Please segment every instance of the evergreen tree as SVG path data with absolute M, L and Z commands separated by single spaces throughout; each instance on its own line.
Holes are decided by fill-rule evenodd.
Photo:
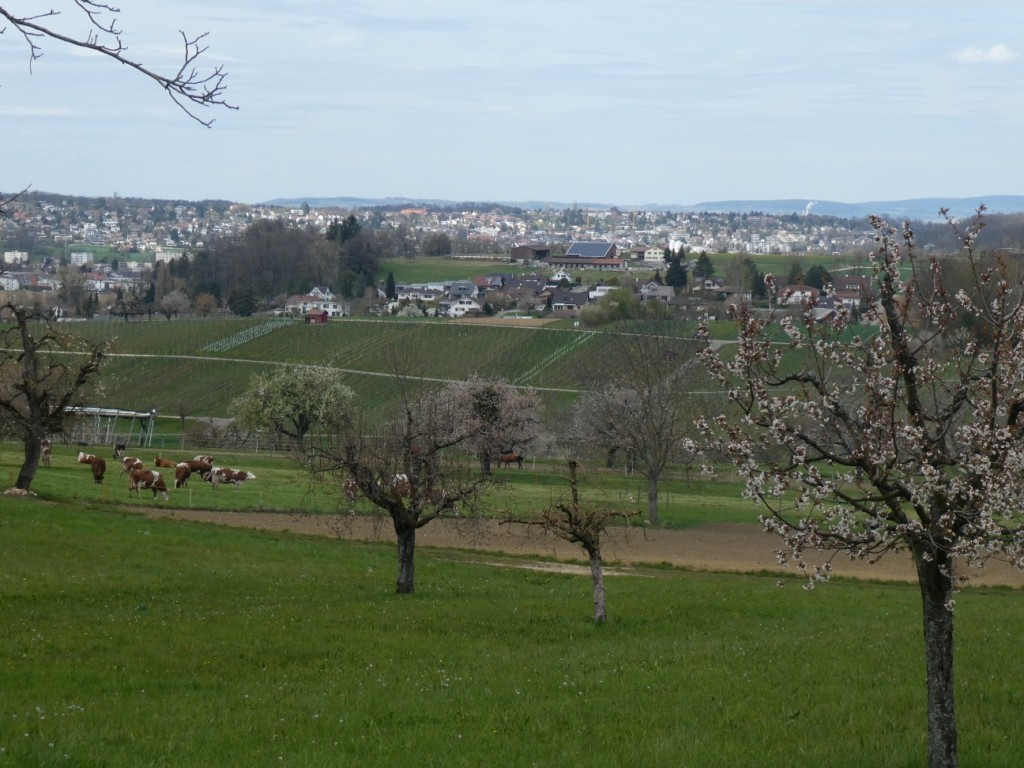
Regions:
M 387 275 L 385 289 L 385 294 L 388 299 L 393 300 L 397 298 L 396 286 L 393 272 L 389 271 Z
M 677 294 L 688 285 L 687 265 L 678 256 L 671 259 L 668 263 L 664 280 L 666 285 L 672 286 L 675 290 Z

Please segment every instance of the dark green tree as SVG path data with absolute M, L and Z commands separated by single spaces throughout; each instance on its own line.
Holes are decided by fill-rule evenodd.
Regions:
M 698 258 L 693 270 L 694 276 L 702 280 L 714 276 L 715 272 L 715 266 L 706 252 L 702 252 Z
M 665 277 L 665 284 L 673 287 L 677 294 L 687 286 L 688 282 L 687 268 L 686 264 L 680 257 L 676 256 L 668 262 Z
M 393 300 L 397 298 L 396 286 L 393 272 L 389 271 L 387 275 L 385 287 L 385 294 L 388 299 Z
M 239 288 L 232 292 L 228 300 L 228 306 L 232 313 L 239 316 L 251 316 L 257 307 L 257 299 L 254 291 L 250 288 Z
M 826 283 L 832 284 L 832 277 L 825 267 L 816 263 L 808 269 L 804 278 L 805 284 L 820 290 L 824 289 Z

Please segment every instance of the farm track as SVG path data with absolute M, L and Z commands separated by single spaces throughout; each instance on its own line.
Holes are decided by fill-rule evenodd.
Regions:
M 747 573 L 772 572 L 793 575 L 796 569 L 779 567 L 775 555 L 778 539 L 754 524 L 713 524 L 685 530 L 637 528 L 616 528 L 608 532 L 603 556 L 607 564 L 618 569 L 666 564 L 701 571 Z M 496 520 L 464 521 L 436 520 L 417 532 L 417 543 L 423 547 L 450 548 L 488 554 L 504 553 L 521 557 L 543 557 L 563 563 L 585 559 L 581 548 L 544 534 L 531 527 L 500 525 Z M 367 516 L 208 511 L 150 508 L 142 510 L 146 516 L 229 526 L 373 542 L 394 542 L 393 531 L 388 518 Z M 839 556 L 832 561 L 833 576 L 872 580 L 915 582 L 917 577 L 907 555 L 891 555 L 873 565 Z M 983 570 L 970 570 L 970 585 L 1024 587 L 1024 573 L 1002 562 L 992 562 Z M 520 563 L 521 567 L 553 568 L 550 563 Z M 821 562 L 823 558 L 808 557 L 809 562 Z M 516 566 L 515 562 L 502 562 L 502 566 Z
M 251 365 L 315 368 L 326 368 L 350 375 L 354 375 L 385 378 L 401 378 L 401 374 L 391 372 L 371 371 L 319 364 L 299 363 L 276 360 L 266 360 L 247 358 L 212 356 L 208 355 L 170 354 L 127 353 L 107 353 L 108 358 L 171 360 L 182 360 L 246 364 Z M 447 384 L 464 381 L 464 379 L 450 379 L 437 377 L 415 376 L 415 380 Z M 575 389 L 531 386 L 530 389 L 542 391 L 579 394 L 581 390 Z

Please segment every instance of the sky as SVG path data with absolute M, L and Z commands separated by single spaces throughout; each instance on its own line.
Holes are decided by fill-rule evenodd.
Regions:
M 30 63 L 27 43 L 8 22 L 0 38 L 0 192 L 28 189 L 65 194 L 257 203 L 279 198 L 400 197 L 466 201 L 689 205 L 710 201 L 793 198 L 847 202 L 1024 194 L 1024 3 L 1014 0 L 632 0 L 628 3 L 602 0 L 189 0 L 120 0 L 116 17 L 129 55 L 154 69 L 171 73 L 181 65 L 182 35 L 207 34 L 198 68 L 221 66 L 228 72 L 226 98 L 238 110 L 205 110 L 211 129 L 190 120 L 153 81 L 114 61 L 42 39 L 43 58 Z M 52 0 L 44 6 L 62 12 L 52 23 L 68 34 L 85 35 L 89 28 L 71 0 Z M 0 0 L 0 8 L 13 13 L 40 12 L 38 0 Z

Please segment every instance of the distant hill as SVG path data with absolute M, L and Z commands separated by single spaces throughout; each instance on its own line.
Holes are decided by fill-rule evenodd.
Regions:
M 875 214 L 890 218 L 907 219 L 918 221 L 940 221 L 939 209 L 946 208 L 956 218 L 971 216 L 981 204 L 985 205 L 988 213 L 996 214 L 1019 213 L 1024 212 L 1024 196 L 1012 195 L 995 195 L 964 198 L 922 198 L 892 201 L 877 201 L 857 203 L 845 203 L 804 199 L 776 200 L 739 200 L 708 202 L 687 206 L 687 210 L 717 212 L 750 212 L 755 211 L 775 215 L 811 213 L 851 219 L 862 218 Z
M 478 207 L 489 204 L 534 210 L 579 208 L 602 209 L 617 207 L 621 210 L 655 210 L 730 213 L 745 213 L 758 212 L 771 215 L 782 215 L 812 213 L 850 219 L 859 219 L 874 214 L 893 219 L 908 219 L 916 221 L 939 221 L 939 208 L 946 208 L 957 218 L 971 216 L 982 203 L 990 214 L 1024 213 L 1024 195 L 994 195 L 962 198 L 923 198 L 889 201 L 876 201 L 853 203 L 807 199 L 741 200 L 710 201 L 687 205 L 654 203 L 643 205 L 618 205 L 603 203 L 536 201 L 458 201 L 423 198 L 391 197 L 381 198 L 337 197 L 281 198 L 265 201 L 267 205 L 283 207 L 298 207 L 305 203 L 316 208 L 338 208 L 349 209 L 375 207 L 408 206 Z

